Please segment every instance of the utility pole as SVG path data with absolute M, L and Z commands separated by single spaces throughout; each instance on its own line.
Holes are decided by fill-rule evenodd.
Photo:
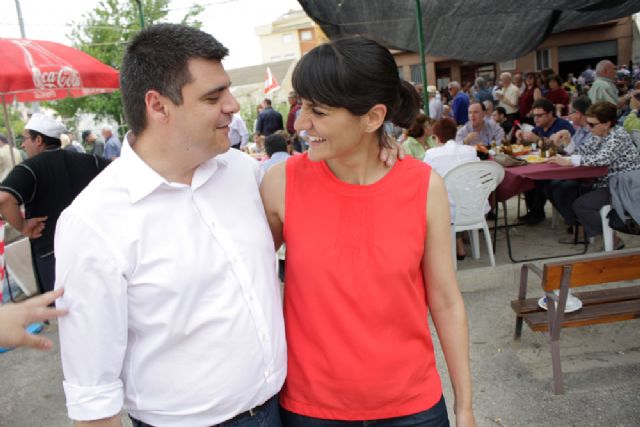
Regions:
M 424 35 L 422 15 L 421 4 L 421 0 L 416 0 L 416 14 L 418 38 L 418 42 L 421 64 L 421 72 L 423 83 L 423 108 L 428 118 L 429 116 L 429 105 L 428 92 L 427 88 L 428 86 L 427 82 L 426 65 L 425 53 L 424 40 Z
M 26 38 L 23 20 L 21 10 L 20 4 L 19 0 L 15 0 L 17 14 L 18 16 L 19 23 L 21 35 L 22 38 Z
M 20 4 L 20 0 L 15 0 L 16 10 L 18 18 L 20 29 L 21 34 L 21 38 L 25 39 L 26 35 L 24 25 Z M 36 112 L 40 112 L 40 106 L 38 102 L 33 102 L 31 103 L 32 107 L 32 111 L 38 113 Z
M 140 22 L 141 28 L 144 28 L 145 27 L 145 23 L 143 9 L 141 2 L 141 0 L 135 0 L 136 4 L 137 3 L 139 15 Z M 15 0 L 17 1 L 19 0 Z

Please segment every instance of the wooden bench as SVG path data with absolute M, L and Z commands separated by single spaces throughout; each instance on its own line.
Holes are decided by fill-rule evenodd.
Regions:
M 569 289 L 607 283 L 640 279 L 640 250 L 612 254 L 589 256 L 544 264 L 542 269 L 532 264 L 522 265 L 518 299 L 511 301 L 511 306 L 516 314 L 516 321 L 514 339 L 520 339 L 523 321 L 534 331 L 542 332 L 548 338 L 552 359 L 554 381 L 553 390 L 556 395 L 564 393 L 559 347 L 560 333 L 562 328 L 615 322 L 640 318 L 640 284 L 589 291 L 571 293 L 582 301 L 582 308 L 572 313 L 564 313 Z M 548 311 L 538 307 L 538 298 L 526 298 L 529 270 L 541 278 L 541 287 L 546 292 Z M 557 295 L 553 290 L 560 290 Z

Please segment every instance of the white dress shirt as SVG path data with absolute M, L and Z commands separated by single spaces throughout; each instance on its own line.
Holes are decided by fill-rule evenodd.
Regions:
M 432 120 L 440 120 L 443 116 L 444 113 L 443 106 L 440 95 L 436 94 L 431 96 L 429 102 L 429 115 Z
M 519 111 L 519 106 L 518 102 L 520 94 L 519 90 L 512 82 L 508 87 L 503 89 L 503 97 L 499 102 L 499 106 L 504 107 L 507 114 L 514 114 Z
M 230 145 L 233 146 L 240 144 L 240 148 L 244 147 L 248 144 L 249 134 L 246 125 L 244 121 L 238 113 L 233 114 L 231 123 L 229 126 L 229 135 Z
M 56 287 L 65 287 L 65 293 L 57 305 L 70 311 L 59 323 L 65 391 L 69 416 L 76 421 L 111 417 L 123 408 L 140 421 L 159 426 L 213 426 L 266 401 L 280 390 L 286 374 L 286 352 L 284 328 L 274 246 L 258 190 L 258 163 L 235 149 L 203 163 L 195 172 L 191 185 L 167 182 L 143 162 L 125 141 L 121 157 L 101 173 L 62 214 L 56 228 Z
M 459 144 L 454 140 L 449 140 L 446 144 L 426 151 L 424 161 L 431 166 L 434 171 L 443 178 L 453 168 L 461 164 L 479 160 L 475 147 L 473 146 Z M 449 195 L 451 222 L 455 217 L 455 205 L 451 196 Z M 488 203 L 485 207 L 485 212 L 488 212 Z

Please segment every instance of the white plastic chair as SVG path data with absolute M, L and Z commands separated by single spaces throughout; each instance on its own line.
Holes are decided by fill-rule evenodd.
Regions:
M 485 206 L 490 194 L 504 178 L 504 168 L 494 161 L 474 161 L 462 164 L 452 169 L 445 175 L 444 179 L 447 190 L 454 202 L 455 208 L 455 216 L 452 220 L 451 234 L 452 240 L 452 252 L 454 263 L 457 269 L 457 263 L 455 245 L 455 233 L 462 231 L 471 231 L 472 255 L 474 259 L 478 259 L 480 247 L 478 230 L 483 229 L 488 253 L 490 258 L 491 265 L 495 266 L 492 243 L 488 226 L 485 219 Z
M 610 252 L 614 250 L 614 233 L 613 229 L 609 225 L 608 214 L 611 210 L 611 205 L 607 204 L 600 209 L 600 214 L 602 225 L 602 233 L 603 237 L 604 249 L 606 252 Z

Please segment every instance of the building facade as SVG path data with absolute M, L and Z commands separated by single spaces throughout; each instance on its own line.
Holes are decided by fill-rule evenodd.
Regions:
M 636 24 L 632 16 L 619 19 L 550 35 L 535 51 L 514 60 L 497 63 L 481 63 L 455 60 L 427 55 L 427 80 L 429 85 L 435 85 L 440 89 L 445 88 L 448 82 L 454 80 L 460 82 L 473 82 L 477 76 L 481 76 L 494 81 L 502 71 L 519 72 L 539 71 L 551 68 L 563 78 L 572 72 L 577 77 L 589 64 L 593 69 L 599 60 L 608 59 L 619 65 L 629 65 L 633 58 L 632 42 Z M 400 75 L 406 80 L 422 85 L 419 53 L 393 51 Z
M 256 33 L 260 39 L 262 55 L 262 62 L 267 63 L 291 59 L 296 60 L 300 59 L 303 55 L 317 45 L 325 42 L 327 38 L 319 26 L 308 17 L 303 10 L 293 10 L 281 16 L 271 23 L 266 25 L 256 27 Z

